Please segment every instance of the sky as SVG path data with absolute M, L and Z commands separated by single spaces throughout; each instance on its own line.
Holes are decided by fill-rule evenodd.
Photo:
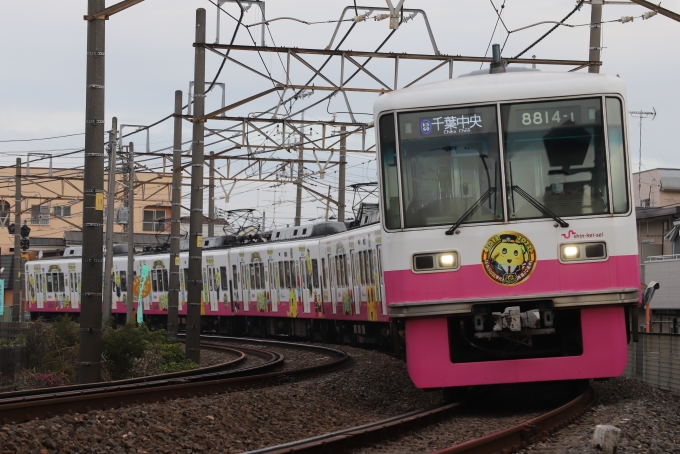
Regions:
M 3 2 L 0 8 L 0 166 L 13 165 L 17 156 L 26 161 L 28 153 L 42 153 L 55 156 L 54 165 L 76 169 L 83 166 L 83 155 L 57 156 L 83 148 L 85 95 L 86 1 L 65 0 L 49 2 Z M 106 23 L 106 129 L 115 115 L 120 124 L 149 125 L 172 113 L 175 90 L 183 90 L 185 103 L 194 67 L 195 9 L 207 9 L 207 42 L 216 42 L 217 8 L 208 0 L 147 0 L 110 18 Z M 643 21 L 639 16 L 648 11 L 639 5 L 604 5 L 604 22 L 634 15 L 633 22 L 603 24 L 602 73 L 620 76 L 628 88 L 628 110 L 657 111 L 657 118 L 642 121 L 642 169 L 680 166 L 676 135 L 680 117 L 676 85 L 679 64 L 673 43 L 680 43 L 680 23 L 659 15 Z M 484 56 L 490 43 L 505 43 L 503 57 L 514 57 L 551 28 L 553 24 L 543 24 L 520 31 L 510 32 L 541 21 L 559 21 L 577 6 L 574 0 L 495 0 L 470 2 L 461 0 L 405 0 L 404 7 L 424 10 L 440 53 L 451 55 Z M 266 18 L 271 21 L 265 30 L 267 46 L 326 48 L 343 11 L 352 2 L 331 0 L 270 0 L 266 2 Z M 295 207 L 295 186 L 237 182 L 227 204 L 222 187 L 216 187 L 216 206 L 225 209 L 255 208 L 266 213 L 267 227 L 292 225 Z M 527 57 L 580 60 L 588 59 L 590 6 L 586 3 L 565 22 L 578 27 L 560 27 L 526 53 Z M 228 61 L 216 81 L 225 84 L 226 105 L 270 88 L 272 83 Z M 432 54 L 433 49 L 421 14 L 402 24 L 380 51 Z M 388 20 L 375 21 L 375 11 L 368 20 L 357 23 L 339 49 L 372 52 L 389 36 Z M 285 80 L 285 54 L 234 52 L 229 55 L 278 80 Z M 349 154 L 346 184 L 377 181 L 374 154 Z M 305 114 L 307 119 L 350 121 L 345 104 L 339 95 L 312 108 Z M 305 184 L 326 195 L 330 184 L 332 199 L 337 197 L 337 168 L 329 169 L 321 180 L 316 163 L 306 166 Z M 172 146 L 172 121 L 167 121 L 151 129 L 148 149 L 155 151 Z M 369 122 L 376 94 L 348 94 L 357 121 Z M 307 222 L 325 216 L 326 204 L 304 191 L 303 220 Z M 278 101 L 274 94 L 231 111 L 232 115 L 244 116 L 271 108 Z M 399 87 L 435 65 L 427 62 L 400 64 Z M 629 116 L 629 134 L 632 167 L 638 171 L 639 121 Z M 238 45 L 260 43 L 261 26 L 240 27 L 234 41 Z M 366 68 L 391 85 L 394 81 L 392 62 L 373 60 Z M 219 31 L 221 44 L 231 41 L 237 23 L 222 12 Z M 207 51 L 205 80 L 212 81 L 223 59 Z M 312 73 L 295 61 L 291 66 L 291 83 L 304 84 Z M 293 111 L 321 100 L 329 93 L 317 90 L 310 97 L 294 102 Z M 221 89 L 216 89 L 206 98 L 206 112 L 221 107 Z M 339 59 L 330 61 L 324 74 L 335 83 L 339 83 Z M 243 24 L 255 24 L 262 21 L 261 11 L 255 6 L 244 14 Z M 124 138 L 125 143 L 134 141 L 136 150 L 147 150 L 145 133 Z M 351 86 L 376 88 L 376 83 L 362 73 L 352 81 Z M 479 64 L 457 63 L 453 69 L 454 77 L 479 68 Z M 449 77 L 444 67 L 417 83 L 429 83 Z M 223 10 L 238 18 L 240 8 L 234 1 L 225 3 Z M 680 13 L 680 0 L 663 1 L 664 7 Z M 363 0 L 358 5 L 384 7 L 385 0 Z M 539 65 L 542 71 L 567 71 L 570 67 Z M 288 159 L 296 154 L 282 151 L 262 155 Z M 291 20 L 272 20 L 286 16 L 309 22 L 334 22 L 309 25 Z M 184 122 L 183 140 L 191 140 L 191 124 Z M 320 66 L 323 57 L 304 56 L 311 65 Z M 359 137 L 351 137 L 347 148 L 360 147 Z M 231 163 L 231 174 L 244 167 L 243 161 Z M 350 22 L 341 22 L 338 38 L 350 28 Z M 222 142 L 205 149 L 219 151 L 228 148 Z M 47 140 L 17 141 L 75 134 L 74 136 Z M 263 143 L 265 138 L 252 134 L 252 144 Z M 223 128 L 222 122 L 208 122 L 208 128 Z M 372 128 L 366 136 L 369 146 L 374 143 Z M 317 159 L 325 161 L 329 153 L 318 152 Z M 225 172 L 225 161 L 218 162 L 218 171 Z M 160 162 L 147 161 L 149 168 L 160 166 Z M 502 12 L 502 23 L 497 23 L 497 9 Z M 354 17 L 353 7 L 344 18 Z M 349 192 L 346 198 L 351 205 L 353 194 Z M 329 85 L 319 78 L 316 85 Z M 315 159 L 309 152 L 304 159 Z

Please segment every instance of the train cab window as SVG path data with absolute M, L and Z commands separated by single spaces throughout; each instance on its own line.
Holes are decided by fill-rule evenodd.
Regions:
M 385 217 L 385 226 L 389 229 L 400 229 L 400 212 L 397 161 L 396 138 L 394 119 L 394 114 L 389 113 L 381 116 L 379 122 L 379 141 L 381 162 L 383 193 L 383 202 Z
M 154 292 L 159 292 L 157 280 L 156 270 L 151 270 L 151 271 L 152 291 Z
M 162 277 L 163 287 L 164 291 L 167 291 L 169 287 L 168 282 L 168 273 L 167 269 L 163 269 L 162 272 Z
M 401 113 L 398 117 L 399 127 L 402 193 L 404 216 L 404 227 L 411 228 L 453 224 L 474 205 L 478 207 L 466 218 L 465 223 L 493 221 L 502 219 L 502 199 L 500 187 L 500 164 L 496 108 L 492 106 L 476 106 L 463 108 Z
M 285 284 L 287 285 L 284 287 L 289 289 L 293 287 L 291 284 L 291 272 L 290 267 L 291 263 L 289 261 L 285 261 L 287 262 L 284 262 L 285 270 Z
M 609 213 L 608 178 L 601 98 L 591 98 L 501 105 L 501 117 L 505 155 L 505 165 L 509 215 L 511 219 L 524 219 L 548 217 L 543 210 L 538 209 L 533 202 L 537 201 L 557 216 L 576 216 Z
M 119 273 L 120 279 L 121 291 L 123 292 L 127 292 L 127 275 L 126 271 L 120 271 Z
M 327 275 L 326 261 L 324 257 L 321 260 L 322 274 L 322 278 L 323 288 L 326 289 L 328 288 Z
M 621 101 L 617 98 L 606 97 L 607 119 L 607 131 L 611 173 L 612 195 L 612 202 L 615 213 L 627 213 L 629 208 L 628 195 L 626 161 L 626 151 L 624 145 L 624 137 L 622 107 Z
M 65 292 L 64 275 L 64 273 L 58 273 L 59 291 L 61 292 Z
M 261 289 L 265 289 L 266 287 L 267 275 L 265 271 L 264 263 L 263 262 L 259 262 L 261 281 Z
M 52 279 L 52 273 L 46 273 L 46 284 L 47 291 L 48 293 L 53 292 Z
M 281 289 L 285 289 L 286 287 L 285 265 L 285 262 L 278 262 L 279 282 L 279 286 Z
M 224 290 L 228 290 L 228 284 L 227 269 L 225 266 L 221 266 L 220 269 L 220 279 L 221 289 Z

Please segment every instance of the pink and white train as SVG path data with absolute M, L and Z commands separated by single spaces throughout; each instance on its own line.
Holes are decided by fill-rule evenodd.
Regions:
M 640 301 L 640 284 L 625 117 L 625 88 L 620 79 L 596 74 L 548 73 L 528 70 L 491 74 L 477 74 L 391 92 L 380 97 L 374 105 L 381 195 L 379 223 L 348 230 L 339 222 L 275 230 L 269 242 L 225 247 L 203 248 L 203 328 L 232 333 L 297 336 L 329 341 L 405 344 L 408 369 L 414 384 L 423 388 L 614 377 L 622 373 L 627 361 L 628 314 Z M 34 260 L 26 264 L 27 306 L 34 315 L 79 311 L 80 258 Z M 136 255 L 135 271 L 146 265 L 151 268 L 151 288 L 141 308 L 149 323 L 163 325 L 167 313 L 169 253 Z M 126 313 L 126 257 L 114 257 L 114 314 Z M 180 272 L 180 316 L 187 314 L 185 278 Z M 180 271 L 187 268 L 187 252 L 180 256 Z

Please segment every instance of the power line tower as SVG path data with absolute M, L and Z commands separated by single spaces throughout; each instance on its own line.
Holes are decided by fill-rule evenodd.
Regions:
M 652 117 L 653 121 L 657 115 L 654 107 L 652 112 L 638 111 L 630 111 L 629 113 L 631 116 L 639 118 L 639 153 L 638 176 L 638 198 L 640 206 L 642 206 L 641 191 L 641 149 L 642 139 L 641 141 L 642 133 L 642 120 L 646 118 Z

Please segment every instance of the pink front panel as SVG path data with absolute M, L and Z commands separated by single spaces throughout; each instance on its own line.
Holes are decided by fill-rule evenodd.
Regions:
M 408 371 L 413 382 L 418 388 L 450 387 L 478 385 L 616 377 L 621 375 L 626 365 L 628 356 L 624 314 L 624 309 L 620 307 L 581 309 L 581 318 L 583 338 L 583 354 L 579 356 L 540 358 L 513 360 L 489 361 L 470 363 L 452 363 L 450 359 L 447 318 L 406 320 L 406 343 Z
M 640 282 L 638 256 L 614 256 L 605 261 L 570 264 L 561 263 L 557 260 L 539 260 L 532 275 L 521 284 L 513 286 L 501 285 L 491 280 L 484 271 L 481 265 L 472 265 L 462 266 L 458 271 L 420 274 L 414 273 L 410 270 L 385 271 L 385 289 L 387 304 L 413 302 L 424 302 L 446 300 L 484 298 L 563 293 L 625 288 L 639 288 Z

